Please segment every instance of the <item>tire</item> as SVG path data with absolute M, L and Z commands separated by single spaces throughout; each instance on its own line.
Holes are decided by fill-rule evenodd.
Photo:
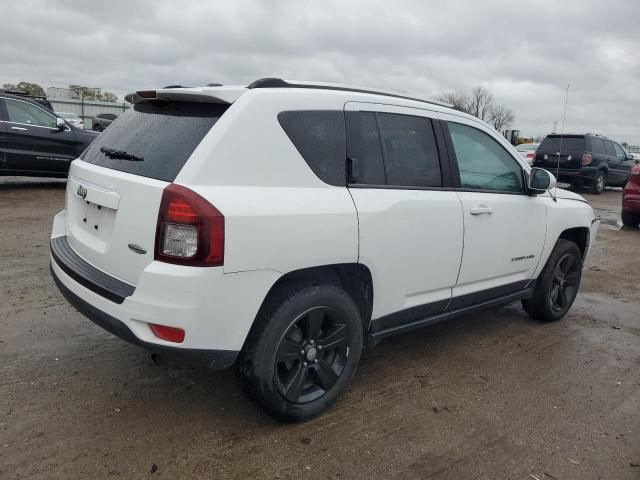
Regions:
M 639 226 L 640 222 L 640 215 L 625 211 L 621 211 L 621 218 L 623 225 L 627 226 L 628 227 L 633 227 L 635 228 Z
M 101 132 L 103 129 L 100 124 L 94 126 L 94 130 L 98 132 Z
M 331 406 L 348 385 L 356 371 L 363 348 L 363 330 L 359 309 L 351 297 L 342 289 L 333 285 L 326 284 L 316 286 L 308 285 L 274 295 L 263 305 L 243 350 L 239 365 L 240 380 L 247 395 L 276 420 L 289 423 L 306 420 L 315 416 Z
M 594 194 L 601 194 L 604 190 L 606 182 L 606 175 L 604 171 L 601 170 L 593 177 L 590 188 L 590 192 Z
M 523 300 L 523 309 L 533 318 L 549 322 L 560 320 L 568 311 L 574 302 L 579 288 L 583 263 L 581 252 L 575 243 L 564 239 L 559 239 L 537 281 L 532 298 Z

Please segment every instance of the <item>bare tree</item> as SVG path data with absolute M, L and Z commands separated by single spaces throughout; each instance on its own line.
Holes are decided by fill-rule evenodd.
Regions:
M 499 105 L 493 105 L 489 113 L 489 117 L 488 120 L 499 133 L 505 128 L 510 126 L 514 122 L 515 118 L 514 112 L 510 109 L 506 107 Z
M 472 89 L 469 102 L 469 108 L 468 113 L 469 113 L 484 121 L 488 121 L 490 118 L 491 111 L 493 107 L 493 96 L 489 90 L 482 86 L 478 86 Z
M 16 84 L 3 84 L 3 88 L 7 90 L 17 91 L 21 91 L 26 93 L 30 95 L 45 96 L 45 91 L 40 85 L 33 83 L 22 81 Z
M 470 113 L 468 109 L 470 100 L 468 96 L 461 92 L 447 92 L 436 97 L 436 100 L 453 105 L 454 109 L 468 113 Z

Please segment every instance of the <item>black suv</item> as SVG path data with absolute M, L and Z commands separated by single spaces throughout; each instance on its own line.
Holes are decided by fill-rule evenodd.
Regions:
M 36 99 L 29 97 L 0 92 L 0 175 L 19 175 L 51 177 L 66 177 L 69 169 L 70 162 L 79 156 L 96 137 L 96 132 L 78 129 L 67 123 Z
M 536 151 L 533 166 L 547 169 L 558 176 L 558 181 L 567 182 L 575 186 L 584 186 L 589 187 L 592 193 L 600 194 L 604 189 L 605 185 L 616 186 L 624 186 L 629 178 L 631 169 L 635 164 L 632 156 L 626 152 L 619 144 L 601 135 L 588 134 L 552 134 L 547 136 Z

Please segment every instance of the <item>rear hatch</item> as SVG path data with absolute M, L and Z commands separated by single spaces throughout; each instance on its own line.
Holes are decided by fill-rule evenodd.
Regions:
M 130 284 L 136 285 L 143 270 L 153 260 L 157 218 L 163 189 L 174 180 L 194 150 L 227 108 L 228 104 L 175 101 L 145 101 L 136 104 L 121 115 L 97 138 L 81 156 L 81 161 L 74 161 L 71 166 L 66 194 L 67 228 L 68 241 L 72 249 L 88 262 L 103 271 Z
M 585 150 L 585 139 L 584 135 L 548 135 L 544 140 L 536 151 L 534 163 L 536 167 L 550 168 L 571 169 L 577 170 L 581 168 L 582 156 Z

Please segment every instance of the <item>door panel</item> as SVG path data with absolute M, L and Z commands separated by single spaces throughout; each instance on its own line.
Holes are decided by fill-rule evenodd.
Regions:
M 531 278 L 537 265 L 544 245 L 546 233 L 546 210 L 545 199 L 521 195 L 474 192 L 457 192 L 464 210 L 464 248 L 461 271 L 452 296 L 456 297 L 491 289 L 504 285 L 517 283 Z
M 461 204 L 455 192 L 440 191 L 351 188 L 350 191 L 358 211 L 359 227 L 359 261 L 369 267 L 372 273 L 374 286 L 374 304 L 373 319 L 406 309 L 449 299 L 459 271 L 463 237 Z
M 12 99 L 4 99 L 7 117 L 5 125 L 7 133 L 7 155 L 6 164 L 8 169 L 19 171 L 64 172 L 68 170 L 69 162 L 73 160 L 76 140 L 74 132 L 68 127 L 61 131 L 55 128 L 56 117 L 48 112 L 28 102 Z
M 456 193 L 462 204 L 464 224 L 464 248 L 460 271 L 453 293 L 453 300 L 449 308 L 454 309 L 510 293 L 523 287 L 533 275 L 543 249 L 546 235 L 547 199 L 526 195 L 524 161 L 513 153 L 504 139 L 483 124 L 466 118 L 447 114 L 439 114 L 447 123 L 446 133 L 451 140 L 451 153 L 460 183 Z
M 445 311 L 459 272 L 463 237 L 462 207 L 456 193 L 451 190 L 449 170 L 442 174 L 442 164 L 447 158 L 441 153 L 444 148 L 436 138 L 442 137 L 438 124 L 435 129 L 432 121 L 436 114 L 427 110 L 409 109 L 390 105 L 350 103 L 345 106 L 347 113 L 347 147 L 349 159 L 358 165 L 356 178 L 351 181 L 349 189 L 358 213 L 359 231 L 359 262 L 368 266 L 372 274 L 374 295 L 373 314 L 373 328 L 378 330 L 403 324 Z

